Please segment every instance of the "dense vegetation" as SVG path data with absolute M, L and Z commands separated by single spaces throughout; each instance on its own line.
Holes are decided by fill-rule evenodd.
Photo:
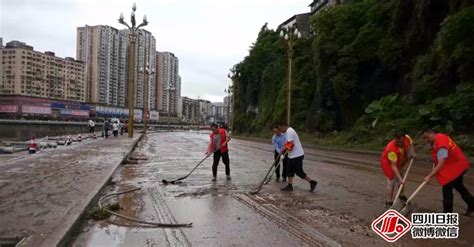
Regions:
M 423 126 L 429 126 L 456 136 L 461 145 L 472 153 L 474 146 L 469 138 L 474 132 L 474 12 L 473 0 L 352 0 L 320 12 L 311 18 L 311 25 L 316 34 L 299 40 L 295 46 L 292 100 L 292 125 L 309 136 L 337 144 L 365 144 L 382 145 L 396 129 L 405 129 L 413 134 Z M 287 71 L 287 45 L 278 35 L 279 30 L 271 30 L 264 25 L 246 58 L 234 67 L 236 73 L 235 82 L 234 128 L 237 133 L 254 135 L 266 131 L 276 121 L 285 120 L 286 113 Z

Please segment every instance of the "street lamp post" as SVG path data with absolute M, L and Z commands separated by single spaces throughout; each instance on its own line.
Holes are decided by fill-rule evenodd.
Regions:
M 128 122 L 128 137 L 133 138 L 134 113 L 134 107 L 135 85 L 135 51 L 136 39 L 138 31 L 141 27 L 146 26 L 148 22 L 145 14 L 143 18 L 143 22 L 140 25 L 136 26 L 135 14 L 136 8 L 135 2 L 132 7 L 131 18 L 131 26 L 124 21 L 123 13 L 120 14 L 118 21 L 129 29 L 129 48 L 128 55 L 129 53 L 128 62 L 128 73 L 129 77 L 128 82 L 128 105 L 129 109 Z
M 290 29 L 283 28 L 280 32 L 280 37 L 284 38 L 288 45 L 288 81 L 287 102 L 287 123 L 289 127 L 290 125 L 291 113 L 291 97 L 292 75 L 292 71 L 293 49 L 297 39 L 301 38 L 301 34 L 296 27 L 294 28 L 288 28 Z
M 231 102 L 230 97 L 231 99 L 230 94 L 231 96 L 233 89 L 231 84 L 227 89 L 224 90 L 225 93 L 227 93 L 227 122 L 228 126 L 232 126 L 230 124 L 230 107 Z
M 144 69 L 142 68 L 140 68 L 140 72 L 144 73 L 144 81 L 143 104 L 143 111 L 144 131 L 145 135 L 147 131 L 147 121 L 149 116 L 148 115 L 148 98 L 149 94 L 148 89 L 149 80 L 149 76 L 154 74 L 155 72 L 156 71 L 152 68 L 151 70 L 149 63 L 146 63 L 146 65 Z
M 176 89 L 173 84 L 170 84 L 166 89 L 168 92 L 168 130 L 170 129 L 171 113 L 171 92 L 176 90 Z
M 235 106 L 235 77 L 240 77 L 240 72 L 234 73 L 233 69 L 232 71 L 231 69 L 228 75 L 228 78 L 231 79 L 232 83 L 233 84 L 229 87 L 232 91 L 232 101 L 231 99 L 232 105 L 232 117 L 231 117 L 229 125 L 230 125 L 230 130 L 233 131 L 234 129 L 234 125 L 233 127 L 234 122 Z
M 197 102 L 198 112 L 197 110 L 198 116 L 194 117 L 197 118 L 198 132 L 199 133 L 201 121 L 201 116 L 200 101 L 200 96 L 198 96 Z

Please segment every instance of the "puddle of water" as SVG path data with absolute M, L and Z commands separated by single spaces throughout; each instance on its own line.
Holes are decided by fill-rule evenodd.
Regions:
M 178 221 L 193 221 L 193 228 L 184 228 L 183 230 L 192 245 L 201 246 L 207 246 L 211 245 L 222 246 L 291 246 L 299 242 L 292 235 L 278 227 L 262 216 L 257 214 L 247 207 L 229 196 L 213 196 L 202 198 L 184 198 L 167 202 L 171 212 Z
M 122 246 L 124 242 L 125 236 L 127 229 L 126 227 L 122 227 L 114 225 L 108 225 L 104 227 L 95 228 L 90 236 L 90 239 L 86 246 Z

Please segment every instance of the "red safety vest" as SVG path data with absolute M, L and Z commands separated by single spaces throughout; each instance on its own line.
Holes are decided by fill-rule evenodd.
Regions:
M 228 152 L 228 148 L 227 144 L 222 147 L 222 145 L 225 141 L 226 143 L 226 138 L 227 138 L 225 129 L 221 128 L 219 128 L 218 131 L 221 138 L 220 139 L 220 147 L 221 145 L 220 152 L 223 153 Z M 211 141 L 211 145 L 212 151 L 216 150 L 216 148 L 214 142 L 214 133 L 212 132 L 210 136 Z
M 401 151 L 400 153 L 400 149 L 397 145 L 396 140 L 392 140 L 392 141 L 388 143 L 383 152 L 381 159 L 381 167 L 385 176 L 391 180 L 395 177 L 395 174 L 391 166 L 391 162 L 388 157 L 388 152 L 392 152 L 396 153 L 397 157 L 397 168 L 401 168 L 401 163 L 404 157 L 407 153 L 410 146 L 410 139 L 406 137 L 404 139 L 404 150 L 403 155 Z
M 436 175 L 437 180 L 442 187 L 458 177 L 465 171 L 469 168 L 469 164 L 468 160 L 462 151 L 452 139 L 448 135 L 438 133 L 435 137 L 435 142 L 434 142 L 432 155 L 436 165 L 438 164 L 437 153 L 440 148 L 444 148 L 448 150 L 448 157 L 445 161 L 445 165 Z

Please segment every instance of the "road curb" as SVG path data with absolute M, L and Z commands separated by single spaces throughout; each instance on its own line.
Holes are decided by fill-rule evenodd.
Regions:
M 51 234 L 46 240 L 42 242 L 40 246 L 48 247 L 53 246 L 68 246 L 70 242 L 80 228 L 82 223 L 86 217 L 89 210 L 95 205 L 99 198 L 100 193 L 107 185 L 119 166 L 125 162 L 130 156 L 144 136 L 142 132 L 139 137 L 134 141 L 126 154 L 122 160 L 105 176 L 103 181 L 96 186 L 89 195 L 68 212 L 63 222 L 71 222 L 67 228 L 60 228 L 65 226 L 61 224 L 54 229 Z M 27 246 L 29 241 L 27 241 L 23 246 Z

